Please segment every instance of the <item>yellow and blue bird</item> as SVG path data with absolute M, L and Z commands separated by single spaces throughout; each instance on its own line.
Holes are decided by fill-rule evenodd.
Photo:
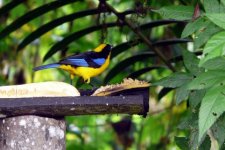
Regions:
M 49 64 L 40 66 L 33 68 L 34 71 L 37 71 L 45 69 L 54 68 L 59 68 L 66 71 L 70 73 L 71 82 L 73 80 L 75 75 L 82 77 L 86 83 L 90 83 L 90 78 L 98 75 L 104 71 L 108 66 L 110 62 L 110 58 L 112 46 L 108 44 L 100 44 L 99 46 L 92 51 L 85 52 L 77 55 L 72 55 L 65 58 L 56 63 Z

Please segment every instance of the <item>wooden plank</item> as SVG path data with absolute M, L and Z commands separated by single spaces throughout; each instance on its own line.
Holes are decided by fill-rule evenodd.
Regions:
M 146 115 L 146 112 L 144 104 L 144 99 L 142 95 L 135 95 L 131 96 L 107 96 L 103 97 L 91 96 L 64 97 L 44 97 L 22 98 L 0 98 L 0 113 L 1 117 L 15 116 L 22 115 L 38 115 L 45 116 L 58 117 L 76 115 L 80 115 L 103 114 L 133 114 Z

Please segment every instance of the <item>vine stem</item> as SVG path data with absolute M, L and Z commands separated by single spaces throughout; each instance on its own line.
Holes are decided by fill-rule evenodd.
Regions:
M 168 68 L 172 70 L 174 72 L 176 71 L 174 67 L 171 64 L 166 58 L 160 50 L 153 46 L 150 40 L 136 27 L 127 19 L 126 18 L 125 16 L 120 13 L 110 5 L 106 2 L 104 2 L 105 4 L 105 6 L 108 10 L 109 11 L 116 15 L 118 17 L 119 21 L 124 22 L 132 31 L 133 29 L 133 32 L 137 34 L 141 40 L 143 40 L 144 44 L 145 42 L 147 46 L 156 53 L 161 60 L 166 64 Z

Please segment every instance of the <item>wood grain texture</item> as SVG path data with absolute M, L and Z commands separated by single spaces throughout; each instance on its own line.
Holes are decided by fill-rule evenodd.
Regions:
M 145 113 L 143 95 L 137 95 L 135 96 L 111 96 L 101 97 L 93 96 L 61 97 L 44 97 L 22 98 L 0 98 L 0 113 L 1 117 L 15 116 L 22 115 L 37 115 L 54 117 L 63 116 L 79 115 L 102 114 L 139 114 L 141 115 Z

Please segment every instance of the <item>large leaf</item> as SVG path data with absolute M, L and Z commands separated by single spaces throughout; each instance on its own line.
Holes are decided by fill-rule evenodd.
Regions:
M 152 84 L 153 85 L 159 85 L 164 87 L 175 88 L 179 87 L 190 81 L 192 78 L 192 76 L 190 74 L 179 72 L 175 73 L 173 73 L 173 74 L 158 81 Z
M 213 135 L 218 142 L 220 148 L 224 145 L 225 137 L 225 131 L 224 133 L 225 129 L 225 115 L 223 114 L 216 122 L 212 127 L 211 130 Z
M 172 62 L 176 63 L 183 60 L 183 56 L 181 55 L 177 55 L 179 56 L 176 56 L 172 58 L 169 59 L 169 62 L 174 63 Z M 196 51 L 198 52 L 192 52 L 197 56 L 202 55 L 202 51 Z
M 158 10 L 153 10 L 156 12 L 160 14 L 165 18 L 167 18 L 179 20 L 188 20 L 192 19 L 192 16 L 194 12 L 194 7 L 190 6 L 185 6 L 179 5 L 181 6 L 167 6 L 163 7 Z
M 176 101 L 177 106 L 179 104 L 188 98 L 188 96 L 190 92 L 190 90 L 188 88 L 188 84 L 187 83 L 191 81 L 191 78 L 190 80 L 186 82 L 186 84 L 182 85 L 182 86 L 177 88 L 176 91 L 176 96 L 175 94 Z
M 218 87 L 213 87 L 208 90 L 207 90 L 206 94 L 203 99 L 201 105 L 199 115 L 199 137 L 198 141 L 200 141 L 203 136 L 210 127 L 214 124 L 217 119 L 225 110 L 225 90 L 225 86 L 216 86 Z
M 130 57 L 122 61 L 121 61 L 110 70 L 106 76 L 104 80 L 104 83 L 107 83 L 112 79 L 119 73 L 125 69 L 126 68 L 130 66 L 139 61 L 139 62 L 143 62 L 144 59 L 149 59 L 147 58 L 155 57 L 155 54 L 151 52 L 145 52 L 147 53 L 138 54 Z
M 224 6 L 225 4 L 225 0 L 221 0 L 221 2 Z
M 204 89 L 202 90 L 195 90 L 190 92 L 189 97 L 189 103 L 192 108 L 194 108 L 198 106 L 198 103 L 199 105 L 205 95 L 206 90 Z
M 200 60 L 200 65 L 201 65 L 208 60 L 214 58 L 218 56 L 221 56 L 225 54 L 225 39 L 224 41 L 225 32 L 223 31 L 224 32 L 220 32 L 210 38 L 210 39 L 206 44 L 204 48 L 203 53 L 206 56 Z
M 192 128 L 190 133 L 190 137 L 189 144 L 190 150 L 197 150 L 199 144 L 198 139 L 199 132 L 196 128 Z
M 204 30 L 200 31 L 197 33 L 196 34 L 196 38 L 194 40 L 194 48 L 196 49 L 200 47 L 208 41 L 209 39 L 210 38 L 216 33 L 222 30 L 222 29 L 212 23 L 209 23 Z
M 213 14 L 206 14 L 206 15 L 213 23 L 222 28 L 225 29 L 225 13 L 215 13 Z
M 204 0 L 203 2 L 204 8 L 207 14 L 208 13 L 220 13 L 220 4 L 218 0 Z
M 209 60 L 202 64 L 202 67 L 208 70 L 225 70 L 225 58 L 222 56 L 218 56 L 220 57 L 216 57 Z
M 189 89 L 205 89 L 213 86 L 219 84 L 223 84 L 223 83 L 225 80 L 225 71 L 223 70 L 209 70 L 209 71 L 199 74 L 195 79 L 191 81 L 189 85 Z
M 184 64 L 187 70 L 191 72 L 193 75 L 197 75 L 202 72 L 203 72 L 203 69 L 201 68 L 199 68 L 198 63 L 199 65 L 199 60 L 195 54 L 189 51 L 185 50 L 183 50 L 183 58 Z
M 27 1 L 25 0 L 14 0 L 8 3 L 2 7 L 0 9 L 0 16 L 1 16 L 7 13 L 17 6 L 23 2 Z
M 5 28 L 0 32 L 0 39 L 1 39 L 8 35 L 12 32 L 19 28 L 23 25 L 32 20 L 48 12 L 63 6 L 67 4 L 72 3 L 77 1 L 79 0 L 65 0 L 61 1 L 57 0 L 46 4 L 35 9 L 27 13 L 20 17 Z
M 195 32 L 205 28 L 210 22 L 204 18 L 202 17 L 201 17 L 197 19 L 193 21 L 192 21 L 187 24 L 182 32 L 181 38 L 184 38 L 194 33 Z
M 223 31 L 224 32 L 220 32 L 216 34 L 212 37 L 210 39 L 207 43 L 204 48 L 203 54 L 205 54 L 209 53 L 213 51 L 216 51 L 214 50 L 219 48 L 222 52 L 222 48 L 223 49 L 225 44 L 224 40 L 225 32 Z
M 199 60 L 194 53 L 192 53 L 186 50 L 183 50 L 183 59 L 185 66 L 186 67 L 188 71 L 194 75 L 197 75 L 203 71 L 203 70 L 198 67 Z M 190 91 L 188 88 L 188 85 L 189 83 L 192 79 L 192 76 L 190 76 L 191 78 L 188 80 L 180 87 L 176 90 L 176 104 L 178 104 L 187 99 L 188 95 L 189 95 Z
M 196 150 L 198 146 L 198 116 L 197 116 L 198 114 L 194 112 L 193 112 L 189 114 L 185 117 L 184 117 L 182 121 L 178 126 L 179 129 L 186 130 L 188 129 L 190 132 L 189 138 L 189 142 L 188 149 L 192 150 Z
M 188 114 L 182 118 L 182 119 L 178 126 L 177 127 L 177 128 L 182 130 L 187 129 L 191 130 L 189 129 L 199 130 L 197 129 L 198 127 L 198 113 L 194 112 L 190 113 L 186 113 Z

